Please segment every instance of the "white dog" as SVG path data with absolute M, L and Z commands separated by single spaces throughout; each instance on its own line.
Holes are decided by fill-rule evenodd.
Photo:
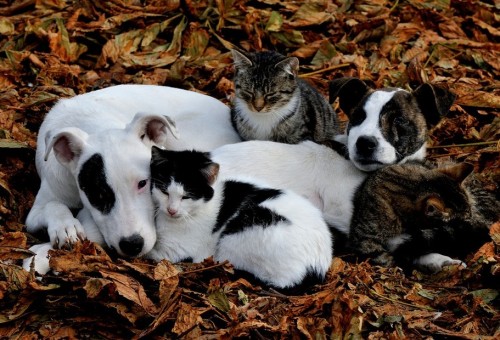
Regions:
M 90 235 L 91 240 L 106 244 L 122 255 L 134 257 L 143 255 L 151 250 L 156 240 L 152 203 L 149 186 L 149 166 L 152 144 L 176 150 L 193 148 L 208 151 L 218 146 L 241 141 L 231 125 L 228 107 L 214 98 L 190 91 L 161 86 L 139 85 L 120 85 L 62 100 L 48 113 L 39 130 L 36 163 L 41 180 L 41 186 L 26 222 L 28 232 L 35 232 L 43 228 L 47 228 L 51 244 L 60 246 Z M 83 208 L 80 221 L 74 217 L 69 208 Z

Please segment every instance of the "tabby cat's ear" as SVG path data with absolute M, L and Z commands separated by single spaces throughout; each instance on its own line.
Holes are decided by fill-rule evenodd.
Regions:
M 344 78 L 335 79 L 330 82 L 329 87 L 329 101 L 331 105 L 338 96 L 339 100 L 339 105 L 346 115 L 350 117 L 352 109 L 357 106 L 369 91 L 373 91 L 363 81 L 357 78 L 351 77 L 342 77 Z
M 461 163 L 454 165 L 436 169 L 438 171 L 448 176 L 454 180 L 458 183 L 462 183 L 465 178 L 473 171 L 473 165 L 466 163 Z
M 274 67 L 281 68 L 287 73 L 295 77 L 298 75 L 299 67 L 299 62 L 298 58 L 294 57 L 290 57 L 278 62 Z
M 249 67 L 253 65 L 253 64 L 249 57 L 247 56 L 243 53 L 235 49 L 232 49 L 231 52 L 233 57 L 233 61 L 236 67 L 241 67 L 241 66 L 245 67 Z
M 218 176 L 220 165 L 217 163 L 211 162 L 213 163 L 209 163 L 206 167 L 202 169 L 202 173 L 205 178 L 206 178 L 209 185 L 212 186 L 215 182 Z

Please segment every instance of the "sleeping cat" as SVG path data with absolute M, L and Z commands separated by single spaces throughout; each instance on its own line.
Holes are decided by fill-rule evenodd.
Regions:
M 306 280 L 323 280 L 332 260 L 332 237 L 320 211 L 304 198 L 291 192 L 267 187 L 248 179 L 238 179 L 218 180 L 219 165 L 211 160 L 209 154 L 195 151 L 168 151 L 153 147 L 151 165 L 151 187 L 153 199 L 158 209 L 156 216 L 157 241 L 152 251 L 146 256 L 155 260 L 167 259 L 173 262 L 188 260 L 199 262 L 213 255 L 216 261 L 229 260 L 236 269 L 248 272 L 263 282 L 279 288 L 290 288 L 300 285 Z
M 323 141 L 332 139 L 337 133 L 338 128 L 337 117 L 332 107 L 323 96 L 305 81 L 298 77 L 299 62 L 297 58 L 284 56 L 276 52 L 266 51 L 251 53 L 245 53 L 232 49 L 233 58 L 236 71 L 234 79 L 235 89 L 235 96 L 231 113 L 233 125 L 244 140 L 268 140 L 292 144 L 305 140 Z
M 464 180 L 472 170 L 472 166 L 465 163 L 435 169 L 419 163 L 409 163 L 389 166 L 371 174 L 356 192 L 354 200 L 354 209 L 349 238 L 349 243 L 352 250 L 363 257 L 370 257 L 375 264 L 388 265 L 397 265 L 406 269 L 415 264 L 422 269 L 434 272 L 439 271 L 445 265 L 462 263 L 450 257 L 463 258 L 489 240 L 489 227 L 500 218 L 500 204 L 492 194 L 482 189 L 478 181 L 471 178 Z

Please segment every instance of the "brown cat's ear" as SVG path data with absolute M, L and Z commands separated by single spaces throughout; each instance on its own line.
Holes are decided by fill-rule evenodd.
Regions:
M 231 52 L 233 57 L 233 61 L 236 67 L 241 67 L 239 66 L 248 67 L 253 65 L 253 64 L 249 57 L 242 52 L 239 51 L 235 49 L 232 49 Z
M 431 196 L 427 198 L 426 198 L 423 206 L 425 215 L 429 217 L 432 217 L 441 216 L 444 214 L 446 214 L 445 209 L 446 208 L 444 203 L 439 197 L 435 196 Z
M 442 173 L 448 176 L 454 180 L 458 183 L 462 183 L 465 178 L 472 172 L 474 168 L 473 165 L 466 163 L 461 163 L 454 165 L 436 169 L 437 171 Z
M 295 77 L 298 75 L 299 67 L 299 62 L 298 58 L 294 57 L 290 57 L 278 62 L 274 67 L 281 68 L 286 72 Z
M 218 163 L 212 163 L 214 162 L 210 163 L 206 166 L 206 167 L 202 169 L 202 173 L 205 177 L 206 178 L 209 185 L 212 186 L 215 182 L 218 176 L 219 170 L 220 167 Z

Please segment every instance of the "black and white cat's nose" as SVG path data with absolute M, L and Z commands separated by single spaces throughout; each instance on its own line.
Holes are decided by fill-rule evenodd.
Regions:
M 363 156 L 369 156 L 373 154 L 378 145 L 378 142 L 376 138 L 372 136 L 360 136 L 356 142 L 356 145 L 357 153 Z
M 137 234 L 135 234 L 131 236 L 126 238 L 122 238 L 119 243 L 119 245 L 120 249 L 124 255 L 128 256 L 133 257 L 137 256 L 142 250 L 144 245 L 144 241 L 143 237 Z

